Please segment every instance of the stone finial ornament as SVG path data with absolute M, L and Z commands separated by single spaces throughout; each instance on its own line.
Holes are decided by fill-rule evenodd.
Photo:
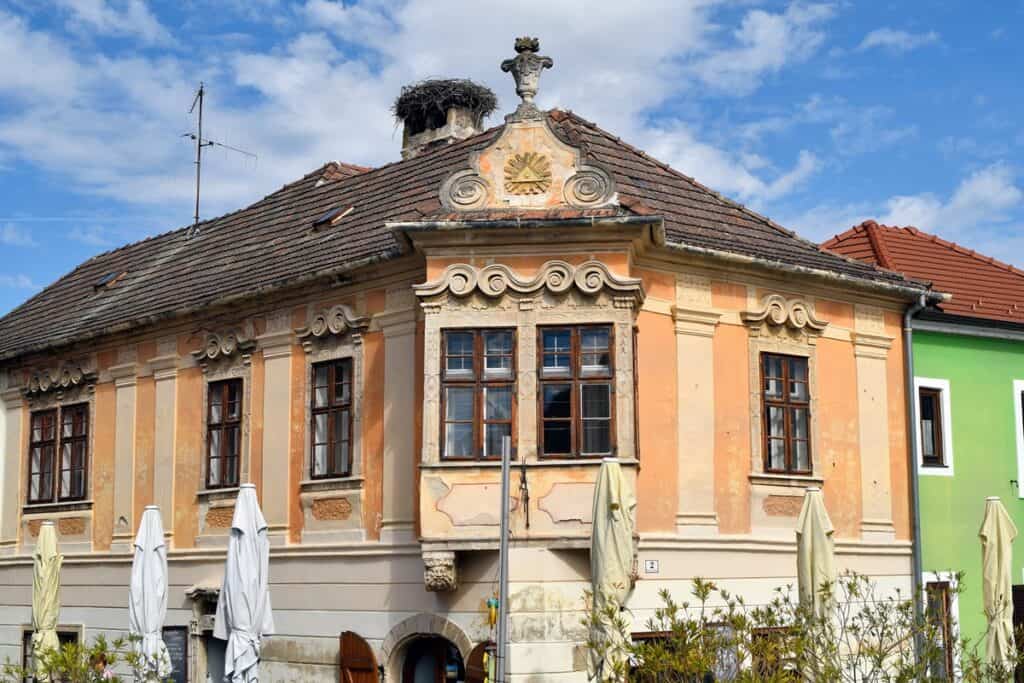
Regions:
M 539 39 L 530 37 L 519 37 L 515 42 L 516 57 L 502 61 L 501 67 L 502 71 L 512 73 L 516 83 L 516 93 L 523 99 L 516 111 L 506 117 L 506 121 L 517 121 L 541 118 L 542 114 L 533 101 L 538 89 L 539 80 L 542 69 L 553 67 L 553 60 L 548 57 L 538 55 L 539 47 Z

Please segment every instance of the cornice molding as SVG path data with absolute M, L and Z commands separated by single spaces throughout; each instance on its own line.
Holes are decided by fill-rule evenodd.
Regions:
M 489 298 L 498 298 L 509 292 L 525 295 L 531 295 L 543 289 L 555 294 L 565 294 L 574 288 L 584 294 L 594 296 L 606 290 L 618 297 L 631 298 L 639 307 L 645 297 L 642 282 L 639 278 L 622 277 L 612 273 L 604 263 L 593 259 L 577 266 L 556 259 L 545 263 L 532 278 L 523 278 L 505 264 L 490 264 L 481 268 L 462 263 L 449 265 L 439 279 L 429 283 L 414 285 L 413 289 L 420 298 L 432 297 L 445 293 L 458 297 L 466 297 L 478 291 Z

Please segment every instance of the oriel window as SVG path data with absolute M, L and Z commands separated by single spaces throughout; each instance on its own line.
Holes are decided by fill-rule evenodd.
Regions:
M 241 378 L 210 382 L 208 386 L 207 442 L 207 469 L 206 482 L 207 488 L 220 488 L 237 486 L 239 482 L 239 469 L 241 446 L 241 434 L 243 385 Z
M 808 358 L 766 353 L 762 357 L 762 382 L 763 446 L 766 472 L 809 475 L 812 471 L 810 431 L 810 398 L 808 372 Z
M 509 329 L 445 330 L 443 334 L 442 365 L 441 425 L 443 446 L 442 457 L 450 459 L 500 458 L 503 439 L 507 436 L 515 439 L 513 426 L 515 422 L 515 333 Z
M 311 464 L 311 478 L 342 477 L 352 475 L 352 443 L 353 399 L 352 382 L 353 366 L 351 358 L 347 358 L 313 365 L 312 371 L 311 412 L 312 455 Z
M 89 421 L 87 404 L 76 404 L 32 413 L 30 429 L 28 503 L 46 503 L 83 500 L 86 496 L 88 461 L 88 437 Z
M 604 456 L 614 453 L 613 346 L 611 325 L 589 325 L 585 326 L 541 328 L 539 332 L 540 382 L 539 402 L 541 455 L 548 457 Z

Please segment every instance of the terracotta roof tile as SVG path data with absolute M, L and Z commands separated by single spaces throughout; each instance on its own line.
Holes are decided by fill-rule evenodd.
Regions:
M 872 221 L 866 221 L 823 243 L 823 247 L 840 254 L 883 266 L 902 273 L 908 277 L 931 283 L 934 289 L 952 294 L 952 299 L 940 305 L 942 313 L 1024 324 L 1024 272 L 1015 267 L 913 227 L 899 227 L 882 225 Z
M 374 169 L 332 161 L 245 208 L 201 223 L 197 235 L 185 228 L 158 235 L 91 258 L 0 319 L 0 359 L 148 323 L 229 300 L 337 273 L 400 254 L 401 247 L 385 223 L 448 217 L 438 200 L 440 184 L 453 172 L 467 167 L 470 153 L 489 145 L 502 130 L 498 127 L 464 141 Z M 550 114 L 553 131 L 611 174 L 621 199 L 620 208 L 581 212 L 560 210 L 536 215 L 536 219 L 629 214 L 662 216 L 669 242 L 744 255 L 765 262 L 830 271 L 864 281 L 907 284 L 900 276 L 827 251 L 713 191 L 570 112 L 557 111 Z M 354 209 L 334 226 L 314 231 L 312 223 L 333 209 L 350 206 Z M 96 291 L 93 284 L 114 270 L 126 272 L 115 287 Z M 528 214 L 501 211 L 482 216 L 524 217 Z

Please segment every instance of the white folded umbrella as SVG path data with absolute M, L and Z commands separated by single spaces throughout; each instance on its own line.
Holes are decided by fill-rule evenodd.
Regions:
M 225 657 L 225 681 L 232 683 L 254 683 L 258 681 L 261 638 L 275 633 L 268 587 L 269 563 L 269 541 L 267 535 L 267 524 L 259 508 L 254 484 L 242 484 L 236 501 L 228 547 L 222 588 L 218 600 L 215 622 L 214 636 L 227 642 Z
M 167 609 L 168 574 L 167 565 L 167 552 L 160 512 L 158 506 L 146 506 L 135 541 L 129 597 L 129 623 L 130 633 L 139 639 L 132 644 L 139 659 L 137 677 L 145 681 L 161 681 L 170 676 L 172 668 L 166 646 L 162 638 L 162 631 Z

